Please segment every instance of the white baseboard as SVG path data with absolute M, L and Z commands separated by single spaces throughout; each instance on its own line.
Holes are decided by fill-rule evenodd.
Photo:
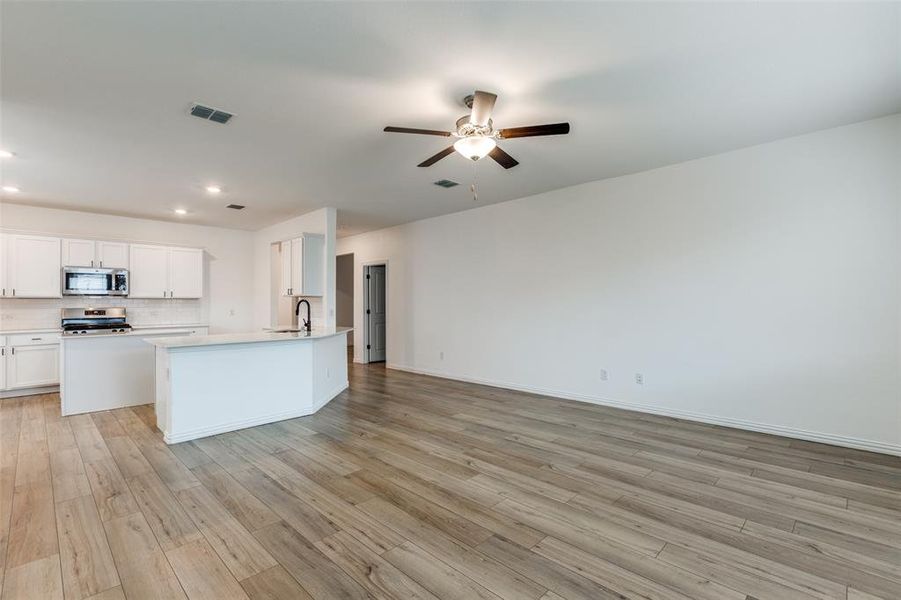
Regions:
M 892 455 L 901 456 L 901 444 L 894 444 L 826 433 L 816 432 L 785 426 L 768 424 L 695 412 L 664 408 L 652 405 L 630 402 L 602 397 L 520 385 L 514 383 L 458 376 L 438 371 L 417 368 L 396 364 L 386 364 L 387 368 L 453 380 L 525 392 L 646 413 L 683 419 L 687 420 L 798 439 Z
M 52 385 L 54 386 L 49 386 L 30 388 L 16 389 L 0 391 L 0 399 L 10 398 L 34 395 L 39 395 L 59 392 L 59 385 Z
M 318 399 L 311 408 L 277 413 L 212 426 L 185 431 L 170 435 L 164 431 L 163 440 L 168 444 L 173 444 L 251 427 L 304 416 L 308 416 L 315 413 L 332 399 L 348 387 L 348 382 L 346 381 Z

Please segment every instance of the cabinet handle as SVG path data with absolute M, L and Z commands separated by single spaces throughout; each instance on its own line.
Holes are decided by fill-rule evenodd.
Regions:
M 91 266 L 94 267 L 94 261 L 92 258 L 91 262 Z
M 34 338 L 31 338 L 31 341 L 38 341 L 42 340 L 42 338 L 38 337 Z
M 167 297 L 167 293 L 165 290 L 163 293 L 163 298 L 166 298 Z
M 16 295 L 16 291 L 14 287 L 12 290 L 12 295 L 14 296 Z
M 11 354 L 14 355 L 15 355 L 15 347 L 11 348 Z
M 101 259 L 99 262 L 99 265 L 102 269 L 103 265 L 103 261 Z

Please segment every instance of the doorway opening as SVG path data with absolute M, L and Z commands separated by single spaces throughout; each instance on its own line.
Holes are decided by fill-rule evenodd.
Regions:
M 336 325 L 340 327 L 353 327 L 355 290 L 354 289 L 354 254 L 337 255 L 336 260 Z M 354 332 L 352 331 L 346 335 L 349 355 L 352 361 L 354 341 Z
M 364 264 L 363 275 L 363 311 L 364 323 L 363 332 L 364 336 L 363 363 L 386 362 L 387 334 L 387 262 Z

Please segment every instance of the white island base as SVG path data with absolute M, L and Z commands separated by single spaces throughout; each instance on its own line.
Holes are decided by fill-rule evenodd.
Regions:
M 351 328 L 334 328 L 303 333 L 226 334 L 177 338 L 158 338 L 147 341 L 156 347 L 156 386 L 155 408 L 158 428 L 163 432 L 165 442 L 171 444 L 268 423 L 312 414 L 348 387 L 346 334 Z

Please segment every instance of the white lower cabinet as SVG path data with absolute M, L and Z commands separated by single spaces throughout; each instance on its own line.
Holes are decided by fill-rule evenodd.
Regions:
M 57 385 L 59 381 L 59 343 L 42 345 L 22 346 L 12 346 L 7 348 L 8 354 L 6 362 L 7 372 L 7 389 L 14 389 Z
M 24 332 L 0 337 L 0 391 L 54 386 L 59 384 L 59 334 L 43 332 L 28 333 Z

